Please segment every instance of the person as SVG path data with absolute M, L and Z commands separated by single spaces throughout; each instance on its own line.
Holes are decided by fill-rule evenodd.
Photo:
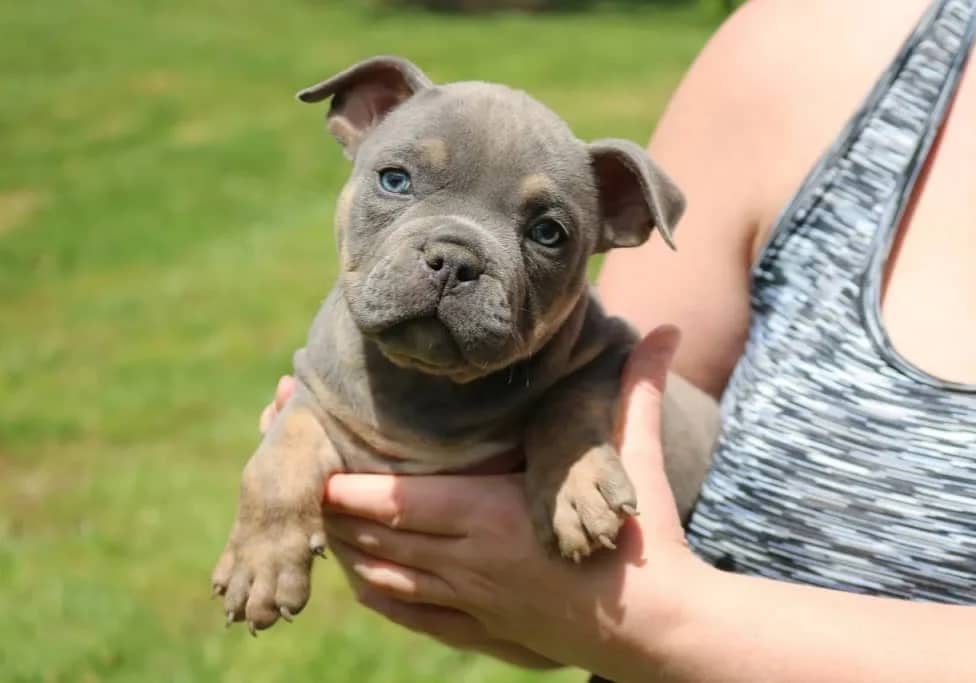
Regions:
M 480 650 L 525 666 L 575 665 L 616 681 L 976 681 L 976 450 L 976 244 L 969 232 L 976 219 L 976 82 L 964 68 L 976 25 L 974 0 L 749 1 L 716 32 L 688 72 L 654 133 L 648 151 L 688 195 L 689 209 L 679 228 L 677 255 L 658 242 L 608 255 L 597 286 L 607 308 L 649 333 L 632 357 L 625 377 L 620 439 L 622 457 L 637 489 L 642 513 L 625 526 L 619 547 L 576 566 L 546 554 L 532 534 L 519 474 L 412 477 L 344 474 L 330 478 L 325 495 L 330 543 L 363 603 L 398 623 L 458 647 Z M 669 367 L 723 400 L 723 425 L 712 467 L 687 530 L 680 527 L 661 467 L 659 396 Z M 289 395 L 289 380 L 279 386 L 277 405 Z

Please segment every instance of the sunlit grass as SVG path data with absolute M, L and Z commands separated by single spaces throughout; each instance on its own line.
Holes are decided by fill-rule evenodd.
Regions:
M 5 93 L 0 102 L 0 549 L 0 681 L 326 681 L 503 683 L 580 680 L 580 673 L 532 674 L 443 648 L 385 623 L 355 605 L 333 567 L 325 563 L 316 574 L 313 602 L 297 623 L 250 640 L 239 631 L 224 632 L 217 606 L 208 600 L 208 572 L 230 523 L 240 466 L 256 443 L 256 417 L 336 273 L 330 225 L 332 204 L 348 166 L 322 128 L 322 109 L 298 105 L 293 92 L 375 52 L 398 53 L 416 60 L 437 80 L 477 78 L 502 81 L 528 90 L 564 114 L 581 137 L 622 136 L 645 141 L 669 93 L 715 22 L 693 10 L 628 11 L 532 16 L 459 17 L 381 12 L 323 0 L 124 2 L 91 0 L 83 3 L 6 3 L 0 6 L 0 69 Z

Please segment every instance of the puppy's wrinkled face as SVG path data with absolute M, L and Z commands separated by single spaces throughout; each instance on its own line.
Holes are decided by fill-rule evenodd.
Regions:
M 411 63 L 380 57 L 357 66 L 298 95 L 307 102 L 333 96 L 329 127 L 355 161 L 352 175 L 340 198 L 336 219 L 341 259 L 341 286 L 356 324 L 394 363 L 464 382 L 500 369 L 536 352 L 564 322 L 585 288 L 587 258 L 594 252 L 614 246 L 639 244 L 662 218 L 654 214 L 646 199 L 656 179 L 629 168 L 625 157 L 643 152 L 612 145 L 597 149 L 578 140 L 560 118 L 526 94 L 498 85 L 476 82 L 433 86 Z
M 585 149 L 558 118 L 529 97 L 500 86 L 459 83 L 421 91 L 382 121 L 358 149 L 352 178 L 343 194 L 344 213 L 339 224 L 343 288 L 356 323 L 393 361 L 461 379 L 478 376 L 505 366 L 533 352 L 564 319 L 584 286 L 586 259 L 593 250 L 598 220 L 596 190 Z

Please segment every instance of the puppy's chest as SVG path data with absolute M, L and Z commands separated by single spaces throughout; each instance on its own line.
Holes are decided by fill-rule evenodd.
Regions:
M 348 415 L 341 417 L 332 412 L 324 420 L 326 430 L 347 471 L 368 472 L 395 472 L 411 474 L 425 474 L 466 469 L 508 453 L 516 453 L 521 445 L 523 429 L 519 427 L 441 437 L 420 434 L 402 429 L 384 429 L 373 423 Z
M 314 372 L 305 359 L 307 349 L 296 354 L 296 371 L 313 397 L 321 422 L 348 471 L 376 472 L 429 473 L 466 469 L 520 448 L 527 423 L 548 385 L 516 383 L 517 378 L 504 376 L 470 385 L 456 385 L 440 381 L 406 380 L 394 373 L 333 365 L 324 373 Z

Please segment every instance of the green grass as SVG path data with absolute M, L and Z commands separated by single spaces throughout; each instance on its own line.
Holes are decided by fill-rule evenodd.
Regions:
M 5 90 L 0 106 L 0 454 L 0 681 L 327 681 L 503 683 L 580 680 L 581 673 L 531 674 L 444 648 L 385 623 L 356 606 L 334 568 L 324 563 L 316 573 L 313 602 L 297 623 L 251 641 L 241 629 L 225 633 L 217 606 L 208 600 L 208 574 L 230 523 L 240 467 L 256 443 L 256 419 L 335 274 L 330 213 L 348 166 L 322 127 L 323 109 L 296 104 L 293 92 L 375 52 L 400 53 L 416 60 L 437 80 L 480 78 L 522 86 L 562 113 L 582 137 L 613 135 L 645 141 L 670 91 L 718 18 L 693 9 L 611 11 L 574 15 L 465 17 L 377 12 L 327 0 L 129 2 L 90 0 L 83 2 L 21 2 L 0 4 L 0 74 Z

